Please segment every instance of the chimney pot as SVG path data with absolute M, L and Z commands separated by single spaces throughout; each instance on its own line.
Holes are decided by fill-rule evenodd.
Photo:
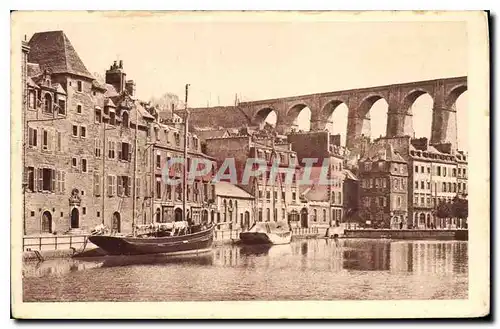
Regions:
M 123 60 L 120 60 L 119 63 L 119 67 L 122 68 L 123 68 Z

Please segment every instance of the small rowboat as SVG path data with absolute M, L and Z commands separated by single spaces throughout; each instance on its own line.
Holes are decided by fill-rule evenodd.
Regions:
M 292 233 L 287 223 L 283 222 L 256 222 L 248 231 L 240 233 L 240 239 L 241 243 L 246 244 L 270 244 L 274 245 L 283 244 L 289 244 L 291 240 Z

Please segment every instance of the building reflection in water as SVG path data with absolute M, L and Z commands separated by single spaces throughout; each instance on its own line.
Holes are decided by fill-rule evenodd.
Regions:
M 222 246 L 214 249 L 214 264 L 220 266 L 228 266 L 259 267 L 263 268 L 293 266 L 303 271 L 312 270 L 326 270 L 334 272 L 345 271 L 370 271 L 413 272 L 417 274 L 427 273 L 446 274 L 462 272 L 466 271 L 467 257 L 467 243 L 431 241 L 389 241 L 333 239 L 313 239 L 295 241 L 289 245 L 267 246 Z

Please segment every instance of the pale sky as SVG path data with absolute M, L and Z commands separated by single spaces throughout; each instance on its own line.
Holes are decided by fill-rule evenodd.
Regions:
M 146 100 L 169 91 L 184 98 L 184 84 L 190 83 L 189 105 L 193 107 L 233 104 L 237 92 L 242 101 L 246 101 L 332 91 L 397 83 L 467 75 L 467 39 L 465 22 L 369 22 L 363 23 L 341 22 L 277 22 L 219 21 L 214 14 L 208 19 L 175 20 L 168 18 L 174 16 L 146 15 L 139 17 L 107 17 L 82 13 L 77 17 L 62 13 L 56 17 L 45 17 L 35 13 L 22 25 L 20 39 L 26 34 L 29 39 L 34 32 L 63 29 L 90 72 L 104 73 L 114 60 L 123 60 L 127 78 L 135 80 L 139 97 Z M 416 137 L 430 137 L 430 111 L 433 99 L 425 95 L 418 99 L 413 110 Z M 372 136 L 377 137 L 385 132 L 385 113 L 388 107 L 382 99 L 371 110 Z M 465 113 L 467 103 L 465 94 L 457 101 L 459 147 L 466 149 Z M 345 136 L 347 109 L 339 107 L 334 113 L 334 129 Z M 301 120 L 301 127 L 306 128 L 306 120 Z M 307 114 L 307 108 L 301 115 Z

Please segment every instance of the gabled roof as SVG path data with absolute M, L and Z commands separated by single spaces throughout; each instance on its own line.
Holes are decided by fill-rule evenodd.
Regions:
M 103 86 L 106 90 L 105 95 L 107 97 L 114 97 L 119 96 L 119 94 L 116 90 L 114 86 L 110 84 L 106 84 Z
M 39 88 L 39 86 L 35 83 L 31 77 L 28 77 L 27 80 L 27 84 L 32 87 L 37 88 Z
M 60 94 L 67 95 L 67 94 L 60 84 L 58 83 L 56 83 L 51 86 L 55 89 L 56 89 L 56 92 Z
M 343 173 L 345 174 L 345 178 L 348 179 L 357 181 L 358 180 L 357 176 L 352 173 L 352 171 L 347 169 L 343 169 Z
M 196 108 L 190 109 L 190 120 L 192 125 L 199 127 L 210 127 L 208 126 L 218 127 L 218 126 L 226 128 L 240 127 L 241 126 L 250 123 L 250 119 L 245 115 L 241 109 L 233 106 L 222 107 L 218 107 L 204 108 Z
M 28 55 L 28 61 L 31 63 L 35 63 L 39 64 L 41 70 L 50 69 L 52 73 L 69 73 L 88 78 L 94 79 L 85 66 L 67 37 L 63 31 L 50 31 L 48 32 L 40 32 L 33 35 L 29 42 L 30 51 Z
M 232 184 L 228 182 L 224 182 L 220 181 L 222 182 L 217 182 L 215 183 L 215 187 L 216 195 L 220 196 L 231 197 L 242 198 L 251 199 L 255 198 L 253 196 L 237 186 Z
M 206 140 L 210 139 L 215 138 L 229 137 L 229 132 L 225 129 L 221 129 L 217 130 L 196 130 L 195 133 L 200 139 Z
M 116 108 L 116 106 L 113 101 L 109 98 L 106 98 L 104 104 L 105 107 L 111 107 Z
M 27 73 L 28 77 L 35 77 L 41 74 L 41 72 L 39 64 L 35 63 L 27 63 Z

